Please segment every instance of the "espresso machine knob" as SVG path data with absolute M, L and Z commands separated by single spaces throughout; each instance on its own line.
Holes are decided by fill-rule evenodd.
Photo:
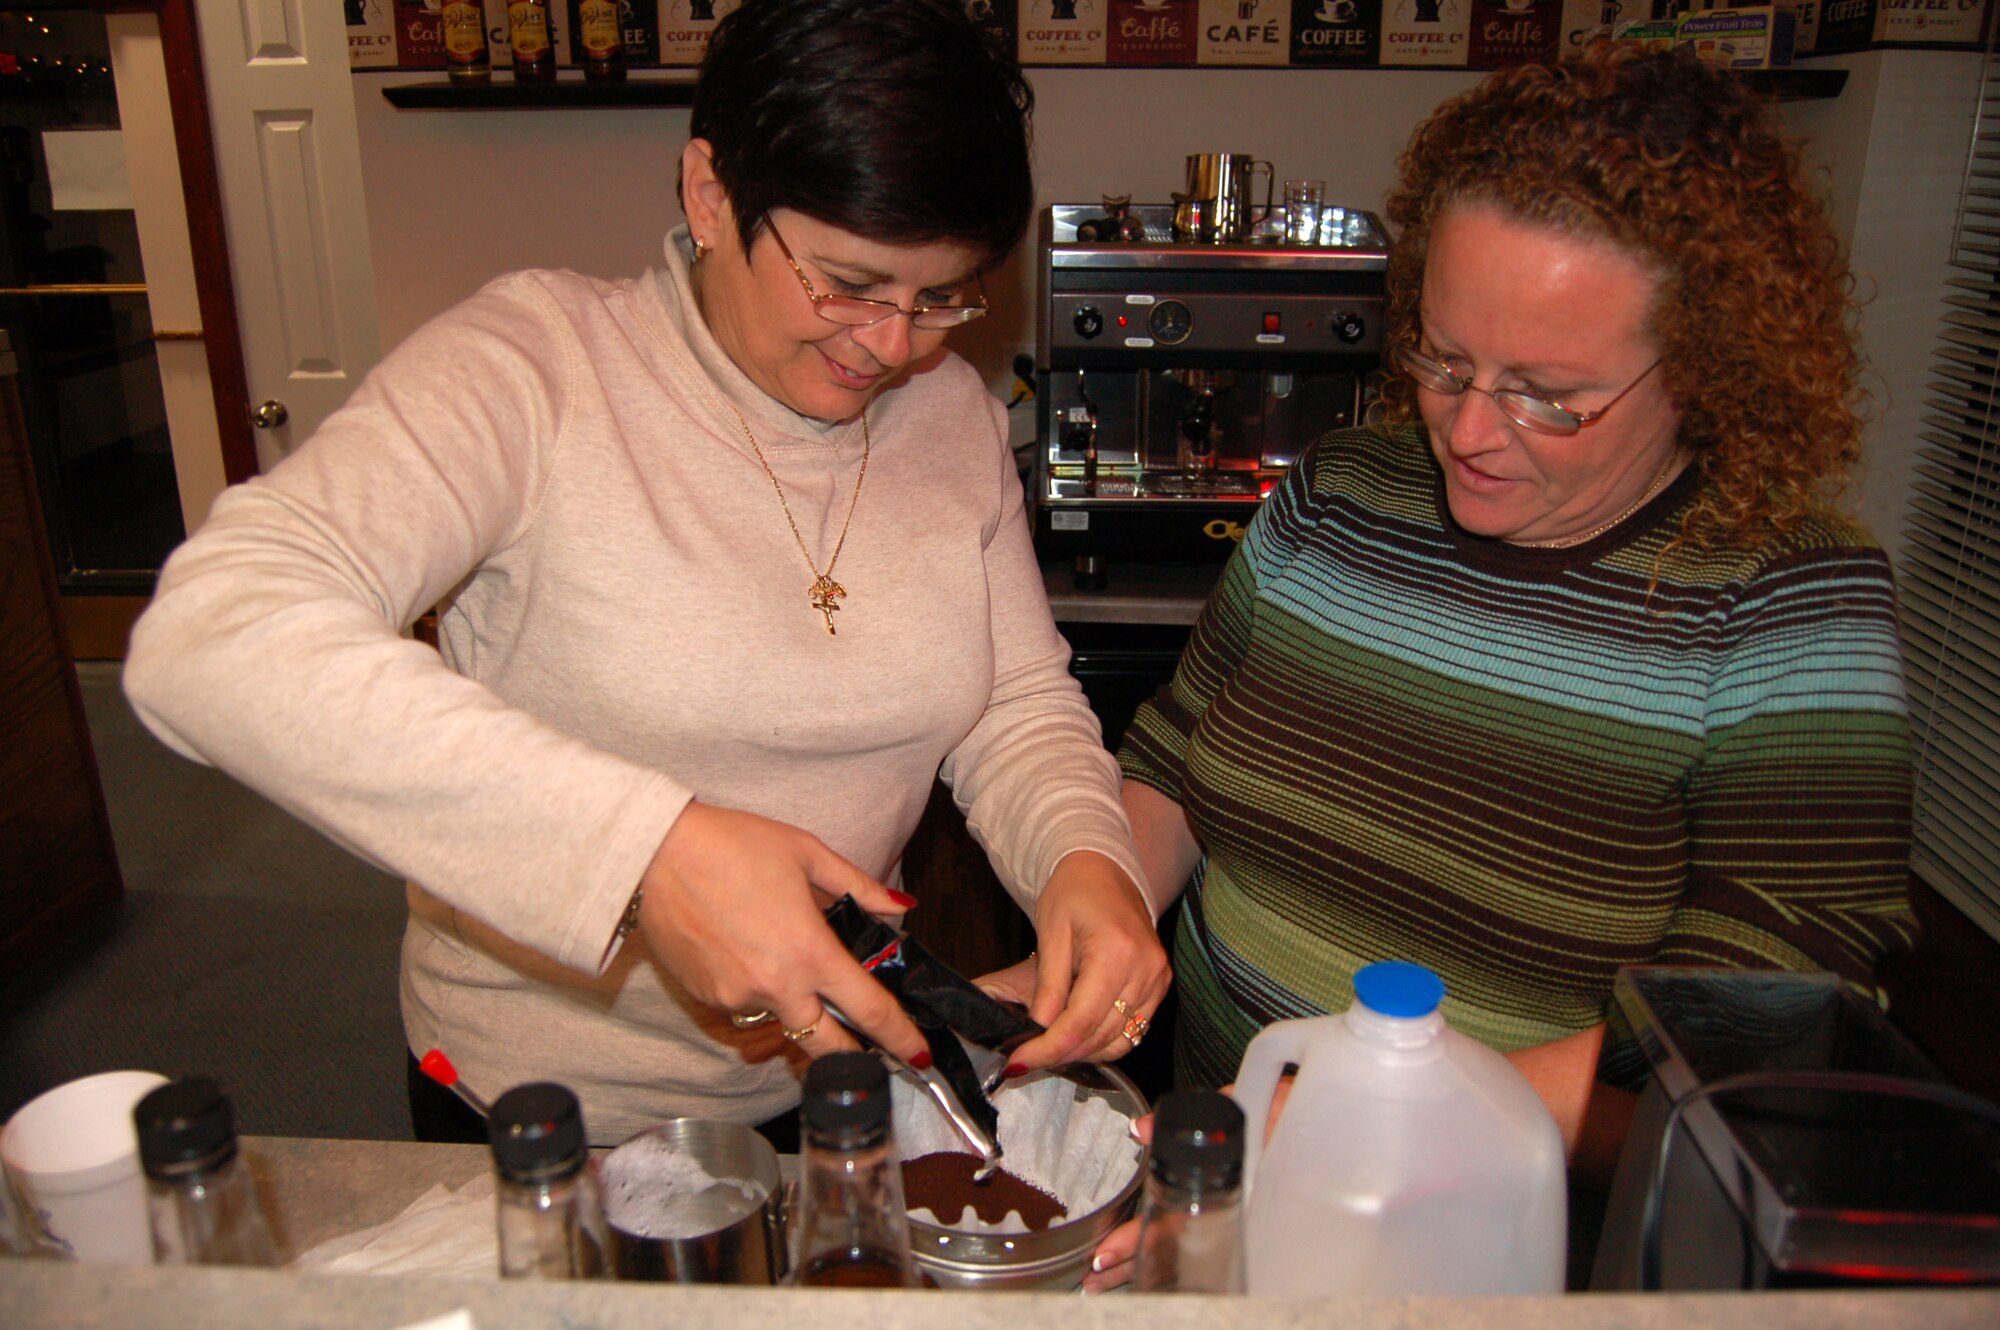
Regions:
M 1336 339 L 1344 344 L 1353 344 L 1359 342 L 1366 334 L 1366 324 L 1361 314 L 1350 311 L 1337 311 L 1329 317 L 1328 324 Z
M 1094 306 L 1085 305 L 1078 308 L 1073 315 L 1072 323 L 1077 334 L 1084 339 L 1092 339 L 1100 335 L 1104 330 L 1105 322 L 1102 312 Z

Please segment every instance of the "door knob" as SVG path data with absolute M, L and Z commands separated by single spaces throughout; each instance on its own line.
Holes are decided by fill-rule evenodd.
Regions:
M 288 419 L 288 411 L 283 403 L 275 400 L 268 400 L 253 409 L 251 416 L 254 425 L 261 429 L 271 429 L 284 425 Z

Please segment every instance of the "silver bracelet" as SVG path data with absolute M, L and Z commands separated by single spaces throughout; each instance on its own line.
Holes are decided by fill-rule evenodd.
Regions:
M 643 895 L 643 884 L 632 895 L 615 931 L 614 940 L 622 940 L 629 936 L 638 926 Z

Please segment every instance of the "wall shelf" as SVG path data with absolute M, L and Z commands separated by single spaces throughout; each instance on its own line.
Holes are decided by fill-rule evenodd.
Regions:
M 383 97 L 394 107 L 404 110 L 506 110 L 574 108 L 689 107 L 692 103 L 695 81 L 691 73 L 678 77 L 631 77 L 622 81 L 588 81 L 579 74 L 560 76 L 550 83 L 520 83 L 504 71 L 496 71 L 490 84 L 462 84 L 445 81 L 402 84 L 381 88 Z
M 696 82 L 692 71 L 665 77 L 633 77 L 617 82 L 593 82 L 567 71 L 552 83 L 519 83 L 505 71 L 496 71 L 490 84 L 459 84 L 444 80 L 382 87 L 382 95 L 394 107 L 405 110 L 506 110 L 571 108 L 690 107 Z M 1837 97 L 1844 86 L 1849 71 L 1837 68 L 1794 68 L 1738 71 L 1746 83 L 1783 101 Z

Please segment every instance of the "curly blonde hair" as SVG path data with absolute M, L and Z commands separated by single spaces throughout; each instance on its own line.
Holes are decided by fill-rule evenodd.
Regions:
M 1397 234 L 1389 271 L 1388 348 L 1416 345 L 1427 248 L 1435 220 L 1453 204 L 1481 204 L 1566 234 L 1609 239 L 1661 274 L 1652 324 L 1662 352 L 1666 388 L 1682 416 L 1682 435 L 1708 482 L 1680 532 L 1686 542 L 1752 547 L 1801 520 L 1815 500 L 1841 490 L 1859 453 L 1863 406 L 1852 278 L 1844 256 L 1773 106 L 1731 72 L 1701 64 L 1686 53 L 1654 54 L 1603 41 L 1556 65 L 1513 67 L 1444 104 L 1418 128 L 1400 160 L 1400 181 L 1384 209 Z M 1399 372 L 1384 387 L 1384 406 L 1392 421 L 1415 418 L 1415 385 Z

